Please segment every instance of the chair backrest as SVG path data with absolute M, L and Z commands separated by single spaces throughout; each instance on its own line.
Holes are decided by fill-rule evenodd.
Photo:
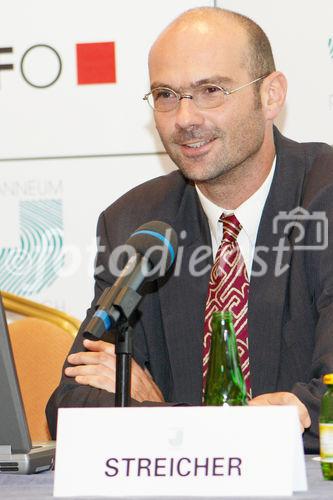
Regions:
M 50 439 L 45 413 L 45 407 L 51 394 L 58 384 L 60 379 L 62 367 L 67 354 L 73 342 L 74 338 L 72 334 L 56 325 L 39 318 L 26 318 L 9 324 L 9 331 L 17 372 L 31 437 L 33 441 L 46 441 Z
M 4 306 L 7 311 L 24 318 L 9 324 L 9 331 L 20 385 L 28 423 L 31 436 L 34 441 L 44 441 L 50 439 L 45 414 L 45 406 L 52 392 L 58 384 L 61 374 L 61 370 L 67 354 L 72 344 L 80 325 L 79 320 L 61 311 L 5 291 L 1 291 Z
M 43 319 L 60 327 L 75 336 L 80 326 L 80 321 L 73 317 L 59 310 L 31 300 L 24 297 L 18 296 L 9 292 L 1 290 L 2 297 L 4 306 L 6 310 L 20 315 L 26 317 L 25 316 Z

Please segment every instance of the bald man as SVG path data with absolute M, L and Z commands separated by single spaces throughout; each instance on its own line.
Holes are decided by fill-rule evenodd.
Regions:
M 167 152 L 180 170 L 150 181 L 127 193 L 101 214 L 97 228 L 102 250 L 97 256 L 94 299 L 66 362 L 60 385 L 51 398 L 47 410 L 51 434 L 55 436 L 57 408 L 68 406 L 114 406 L 115 362 L 114 346 L 107 339 L 96 342 L 82 339 L 84 328 L 94 312 L 99 297 L 104 289 L 112 285 L 116 278 L 109 269 L 109 257 L 117 246 L 123 244 L 137 227 L 150 220 L 163 220 L 171 224 L 178 233 L 182 247 L 182 262 L 177 271 L 146 286 L 144 298 L 134 319 L 134 355 L 131 386 L 132 404 L 201 404 L 203 377 L 203 342 L 211 268 L 222 237 L 224 215 L 234 215 L 240 223 L 237 240 L 250 286 L 245 308 L 246 313 L 250 400 L 251 405 L 291 404 L 297 407 L 306 450 L 318 451 L 318 415 L 320 400 L 324 388 L 320 378 L 324 373 L 333 372 L 333 268 L 329 233 L 329 245 L 319 250 L 315 237 L 313 217 L 307 220 L 302 250 L 293 244 L 298 237 L 279 223 L 282 213 L 291 213 L 300 206 L 309 213 L 324 213 L 330 227 L 333 210 L 333 149 L 323 144 L 299 144 L 282 137 L 273 124 L 284 104 L 287 88 L 286 76 L 276 70 L 269 41 L 260 27 L 246 17 L 217 8 L 200 8 L 185 12 L 167 27 L 152 46 L 149 56 L 150 92 L 144 97 L 152 107 L 157 129 Z M 195 252 L 201 256 L 195 273 L 189 264 Z

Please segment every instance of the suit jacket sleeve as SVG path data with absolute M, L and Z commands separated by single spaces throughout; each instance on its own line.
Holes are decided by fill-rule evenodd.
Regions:
M 64 373 L 64 369 L 70 364 L 66 361 L 63 368 L 62 377 L 59 385 L 52 395 L 46 407 L 46 413 L 49 427 L 52 438 L 55 439 L 56 435 L 57 413 L 59 407 L 110 407 L 114 406 L 114 393 L 110 393 L 104 390 L 78 384 L 73 378 L 67 377 Z M 95 306 L 101 294 L 106 287 L 112 286 L 116 278 L 110 273 L 110 257 L 112 250 L 105 220 L 105 215 L 103 212 L 99 219 L 97 229 L 97 235 L 98 251 L 95 266 L 95 295 L 91 306 L 87 312 L 86 318 L 82 324 L 71 349 L 70 353 L 78 352 L 83 350 L 83 334 L 85 327 L 91 318 L 95 311 Z M 133 357 L 142 367 L 146 366 L 148 358 L 145 338 L 142 325 L 140 321 L 136 320 L 134 327 L 135 332 L 134 336 Z M 137 406 L 141 404 L 132 399 L 131 406 Z M 115 266 L 117 264 L 122 269 L 122 262 L 117 263 L 113 262 L 111 265 Z M 123 235 L 119 235 L 119 243 L 124 241 Z M 110 341 L 110 334 L 102 340 Z M 148 401 L 146 405 L 153 405 Z M 115 238 L 117 244 L 117 234 Z
M 308 237 L 307 246 L 315 250 L 304 250 L 304 265 L 308 278 L 307 285 L 312 296 L 312 307 L 315 324 L 313 339 L 312 361 L 309 370 L 309 383 L 298 382 L 294 384 L 292 390 L 307 407 L 312 421 L 311 427 L 303 433 L 306 452 L 318 452 L 319 416 L 321 398 L 326 389 L 322 381 L 322 375 L 333 372 L 333 186 L 330 178 L 333 165 L 333 155 L 321 158 L 319 169 L 313 170 L 316 174 L 316 182 L 322 186 L 315 186 L 316 192 L 315 197 L 310 193 L 312 200 L 307 210 L 312 214 L 316 213 L 326 218 L 327 224 L 326 228 L 322 226 L 327 238 L 327 245 L 322 249 L 318 249 L 318 243 L 316 234 L 317 224 L 316 220 L 308 223 Z

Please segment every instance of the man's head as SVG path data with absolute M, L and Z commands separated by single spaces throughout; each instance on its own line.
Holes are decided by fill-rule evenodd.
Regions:
M 200 8 L 187 11 L 170 24 L 162 33 L 152 47 L 149 57 L 149 67 L 151 88 L 164 87 L 174 90 L 180 94 L 193 95 L 202 84 L 213 84 L 230 91 L 242 86 L 260 77 L 267 77 L 236 92 L 226 96 L 215 87 L 205 86 L 202 92 L 222 94 L 223 102 L 217 108 L 203 109 L 200 101 L 197 106 L 193 99 L 186 97 L 180 100 L 176 108 L 170 111 L 155 111 L 155 122 L 165 148 L 185 176 L 199 182 L 212 181 L 261 153 L 272 139 L 272 124 L 283 103 L 286 89 L 285 79 L 282 74 L 276 72 L 269 41 L 261 28 L 248 18 L 235 13 L 217 8 Z

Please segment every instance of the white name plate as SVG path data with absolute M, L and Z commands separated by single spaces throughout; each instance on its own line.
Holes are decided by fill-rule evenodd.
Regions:
M 294 491 L 307 490 L 303 449 L 296 408 L 280 406 L 262 407 L 189 407 L 145 408 L 76 408 L 59 410 L 54 491 L 54 496 L 153 496 L 252 496 L 265 495 L 288 496 Z

